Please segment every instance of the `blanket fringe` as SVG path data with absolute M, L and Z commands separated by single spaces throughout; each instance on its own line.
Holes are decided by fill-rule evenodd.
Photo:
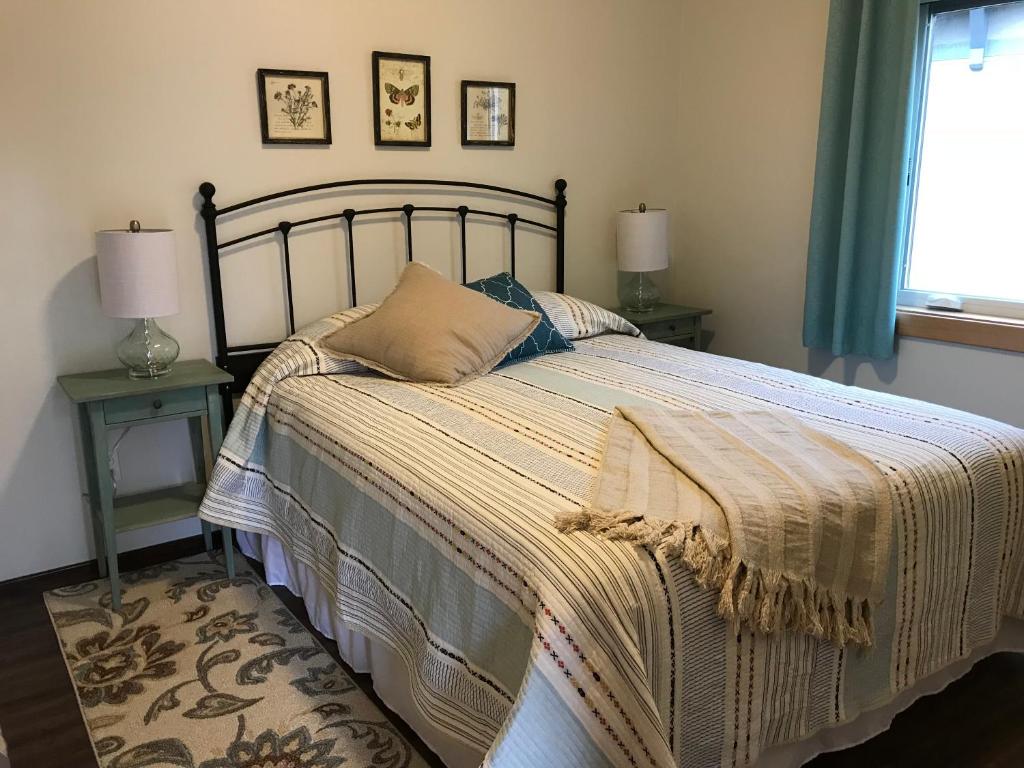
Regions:
M 736 625 L 743 623 L 766 634 L 789 630 L 797 630 L 840 645 L 853 644 L 868 647 L 872 645 L 873 627 L 870 602 L 866 599 L 839 595 L 808 580 L 754 567 L 733 556 L 728 541 L 700 526 L 648 519 L 632 512 L 607 513 L 584 509 L 561 515 L 554 523 L 562 533 L 582 531 L 598 534 L 611 540 L 621 540 L 652 547 L 663 547 L 667 555 L 678 555 L 692 572 L 701 588 L 719 590 L 718 615 Z

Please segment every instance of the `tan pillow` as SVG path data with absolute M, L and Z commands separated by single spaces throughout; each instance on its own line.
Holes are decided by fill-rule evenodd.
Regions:
M 482 294 L 451 282 L 424 265 L 414 262 L 405 268 L 396 287 L 375 311 L 323 338 L 320 343 L 337 357 L 353 360 L 398 379 L 452 386 L 488 372 L 533 331 L 540 319 L 539 313 L 510 308 Z

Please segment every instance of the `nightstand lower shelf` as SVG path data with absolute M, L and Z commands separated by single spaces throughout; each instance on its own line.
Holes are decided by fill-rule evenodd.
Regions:
M 122 497 L 115 497 L 113 501 L 115 531 L 119 533 L 164 523 L 195 517 L 206 489 L 206 484 L 197 482 L 188 482 L 180 485 Z

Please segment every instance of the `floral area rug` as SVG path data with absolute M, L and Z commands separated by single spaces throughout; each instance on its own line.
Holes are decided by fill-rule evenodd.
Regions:
M 381 712 L 263 582 L 236 557 L 241 566 L 230 580 L 221 562 L 206 554 L 123 575 L 123 607 L 111 613 L 109 581 L 101 580 L 52 591 L 45 598 L 100 766 L 107 768 L 171 767 L 178 768 L 325 768 L 348 767 L 401 768 L 426 764 Z

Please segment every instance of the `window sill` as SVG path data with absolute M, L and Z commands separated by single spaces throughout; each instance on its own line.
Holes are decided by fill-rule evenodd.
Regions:
M 926 339 L 1024 353 L 1024 320 L 977 314 L 945 312 L 920 308 L 902 306 L 897 308 L 896 335 L 901 336 Z

